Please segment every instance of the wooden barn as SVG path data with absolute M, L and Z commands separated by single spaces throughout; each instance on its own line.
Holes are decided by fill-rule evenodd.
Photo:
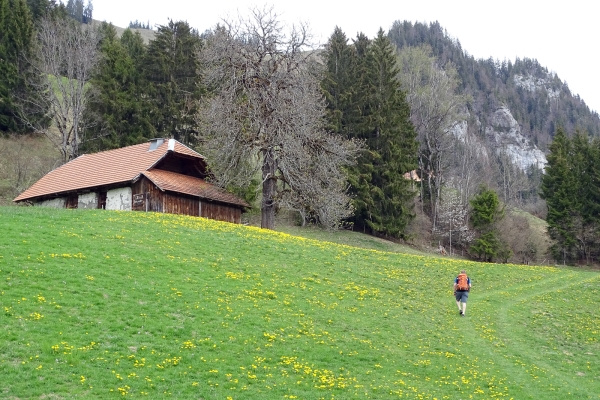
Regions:
M 208 174 L 205 158 L 190 148 L 173 139 L 154 139 L 148 143 L 135 145 L 113 150 L 83 155 L 50 172 L 13 200 L 15 203 L 28 202 L 35 205 L 59 208 L 95 208 L 113 210 L 151 211 L 204 217 L 228 222 L 241 223 L 241 213 L 250 207 L 245 201 L 205 180 Z

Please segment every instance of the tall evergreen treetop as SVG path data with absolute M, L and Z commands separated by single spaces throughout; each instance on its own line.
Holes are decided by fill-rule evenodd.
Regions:
M 483 185 L 477 195 L 470 201 L 472 209 L 470 219 L 473 226 L 477 232 L 478 236 L 471 247 L 471 251 L 479 256 L 480 259 L 491 262 L 493 258 L 499 255 L 503 245 L 499 239 L 497 229 L 497 224 L 504 216 L 504 210 L 496 192 Z
M 14 101 L 15 96 L 25 97 L 30 90 L 26 82 L 26 76 L 31 73 L 25 60 L 31 56 L 34 31 L 32 16 L 28 6 L 25 0 L 0 0 L 0 132 L 17 132 L 23 128 L 19 123 L 21 111 Z
M 584 260 L 588 263 L 598 259 L 600 253 L 600 148 L 597 140 L 591 141 L 586 134 L 577 131 L 572 138 L 568 138 L 564 130 L 559 127 L 550 146 L 550 153 L 547 158 L 548 162 L 542 181 L 541 194 L 546 201 L 548 213 L 546 218 L 549 235 L 554 242 L 551 248 L 553 255 L 557 261 L 569 262 L 573 261 Z
M 189 144 L 197 134 L 195 119 L 198 101 L 204 91 L 201 83 L 202 79 L 198 55 L 201 48 L 202 42 L 197 31 L 191 28 L 187 22 L 181 21 L 176 22 L 170 21 L 167 25 L 159 27 L 154 40 L 149 43 L 145 63 L 145 75 L 149 85 L 150 95 L 154 100 L 155 104 L 152 117 L 157 132 Z
M 410 120 L 410 110 L 405 94 L 400 88 L 400 83 L 397 78 L 398 72 L 394 47 L 381 29 L 372 43 L 367 54 L 369 94 L 368 107 L 365 116 L 368 124 L 367 139 L 368 147 L 379 155 L 373 159 L 374 171 L 372 175 L 373 185 L 378 189 L 374 191 L 375 212 L 370 212 L 371 217 L 366 221 L 373 230 L 401 238 L 407 225 L 414 216 L 412 209 L 412 202 L 414 195 L 411 182 L 404 178 L 404 174 L 416 168 L 416 158 L 418 147 L 414 127 Z
M 86 141 L 84 145 L 86 151 L 97 151 L 140 143 L 158 135 L 150 122 L 150 105 L 148 99 L 144 94 L 145 85 L 142 79 L 142 61 L 145 48 L 141 37 L 126 29 L 120 40 L 112 24 L 102 23 L 101 28 L 103 39 L 100 46 L 101 60 L 91 82 L 96 91 L 96 95 L 91 99 L 87 111 L 90 117 L 97 118 L 98 122 L 95 126 L 87 131 Z
M 404 237 L 407 224 L 413 218 L 412 205 L 414 196 L 410 182 L 402 175 L 416 167 L 417 144 L 415 131 L 410 120 L 410 110 L 397 78 L 398 71 L 394 47 L 381 30 L 375 39 L 370 40 L 363 34 L 358 34 L 352 45 L 348 46 L 346 37 L 340 29 L 336 28 L 328 43 L 325 53 L 326 73 L 322 85 L 326 93 L 329 121 L 334 130 L 345 137 L 363 140 L 366 146 L 356 165 L 348 169 L 348 178 L 354 198 L 354 215 L 350 220 L 357 229 L 388 236 Z
M 27 4 L 31 12 L 34 23 L 35 22 L 53 10 L 57 6 L 55 0 L 27 0 Z
M 326 67 L 321 86 L 325 95 L 327 102 L 327 118 L 329 122 L 329 129 L 337 133 L 341 133 L 347 126 L 346 120 L 351 101 L 354 81 L 352 74 L 355 61 L 354 51 L 348 43 L 348 39 L 340 28 L 336 27 L 326 46 L 323 56 L 326 63 Z
M 121 43 L 127 51 L 129 55 L 137 64 L 141 64 L 145 55 L 147 48 L 141 35 L 138 31 L 134 32 L 130 29 L 126 29 L 121 36 Z M 142 64 L 138 66 L 142 69 Z

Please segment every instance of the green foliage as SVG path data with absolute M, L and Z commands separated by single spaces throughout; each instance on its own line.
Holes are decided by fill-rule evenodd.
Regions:
M 149 21 L 146 23 L 141 22 L 136 19 L 136 21 L 130 21 L 128 28 L 133 29 L 145 29 L 150 30 L 153 28 L 152 27 Z
M 255 203 L 258 197 L 259 190 L 260 186 L 260 180 L 255 178 L 250 180 L 248 184 L 242 187 L 234 186 L 227 187 L 227 190 L 241 198 L 245 200 L 249 204 L 251 205 Z
M 379 155 L 374 161 L 374 172 L 372 176 L 372 185 L 377 189 L 372 191 L 375 207 L 367 222 L 374 231 L 395 237 L 403 237 L 405 228 L 414 216 L 411 207 L 414 196 L 411 182 L 404 178 L 403 174 L 416 168 L 416 156 L 418 149 L 415 130 L 410 120 L 410 111 L 404 92 L 400 90 L 400 84 L 397 79 L 398 71 L 396 64 L 395 50 L 381 29 L 373 41 L 369 54 L 369 82 L 371 96 L 369 100 L 367 118 L 371 131 L 367 141 L 369 147 Z
M 27 4 L 29 8 L 34 22 L 38 21 L 41 18 L 46 15 L 57 7 L 55 0 L 27 0 Z
M 149 43 L 144 62 L 144 75 L 147 85 L 147 91 L 146 95 L 152 107 L 150 117 L 157 133 L 166 137 L 172 137 L 186 144 L 192 144 L 198 132 L 195 120 L 198 109 L 198 101 L 204 92 L 201 82 L 202 78 L 198 56 L 202 43 L 197 31 L 191 28 L 187 22 L 181 21 L 176 22 L 170 21 L 167 25 L 159 26 L 154 40 Z
M 474 227 L 475 228 L 482 231 L 487 231 L 493 229 L 493 224 L 503 217 L 503 211 L 500 207 L 500 201 L 496 192 L 486 187 L 481 187 L 477 196 L 470 202 L 472 207 L 471 220 Z
M 600 318 L 600 275 L 593 271 L 478 263 L 361 249 L 286 235 L 281 233 L 198 218 L 164 214 L 94 210 L 57 210 L 28 207 L 0 208 L 0 272 L 3 284 L 0 294 L 2 326 L 0 365 L 3 397 L 28 399 L 49 397 L 66 398 L 197 398 L 306 399 L 467 398 L 544 399 L 593 398 L 600 392 L 597 323 Z M 458 315 L 451 290 L 452 280 L 464 268 L 474 282 L 466 318 Z
M 555 259 L 564 262 L 571 262 L 581 260 L 589 263 L 597 259 L 600 255 L 600 241 L 597 236 L 600 229 L 600 171 L 598 166 L 600 162 L 600 148 L 598 140 L 591 141 L 585 134 L 578 132 L 570 140 L 562 128 L 559 128 L 550 147 L 546 172 L 542 179 L 541 194 L 546 201 L 548 209 L 547 219 L 549 235 L 554 241 L 551 249 Z
M 68 0 L 66 6 L 66 11 L 67 15 L 79 23 L 83 23 L 88 24 L 92 22 L 93 12 L 93 8 L 91 0 L 88 0 L 87 5 L 84 6 L 83 0 Z
M 156 37 L 147 47 L 138 31 L 134 33 L 129 29 L 125 30 L 119 40 L 113 26 L 105 23 L 101 27 L 104 36 L 100 48 L 102 59 L 91 82 L 97 94 L 90 102 L 87 111 L 88 117 L 97 119 L 97 124 L 86 131 L 85 151 L 96 151 L 136 144 L 157 136 L 170 137 L 189 145 L 194 140 L 197 133 L 195 118 L 197 111 L 198 100 L 204 91 L 200 82 L 202 78 L 198 58 L 201 41 L 196 31 L 190 28 L 186 22 L 176 22 L 170 21 L 168 25 L 159 27 Z
M 475 254 L 480 260 L 487 261 L 492 261 L 494 257 L 496 257 L 500 247 L 500 243 L 496 234 L 496 232 L 488 232 L 483 234 L 475 239 L 471 248 L 471 252 Z
M 96 151 L 122 147 L 143 142 L 157 136 L 156 131 L 150 120 L 150 106 L 144 93 L 146 86 L 141 72 L 143 68 L 142 60 L 145 53 L 145 46 L 139 33 L 134 34 L 128 28 L 119 40 L 112 24 L 103 23 L 100 28 L 102 32 L 103 39 L 100 45 L 101 60 L 91 82 L 97 94 L 90 101 L 86 110 L 87 115 L 99 122 L 87 130 L 83 146 L 85 151 Z
M 328 128 L 334 132 L 350 136 L 348 120 L 355 81 L 353 74 L 356 61 L 354 50 L 348 43 L 347 37 L 339 27 L 336 27 L 326 46 L 322 55 L 326 64 L 326 67 L 322 81 L 321 86 L 327 101 L 327 119 L 329 124 Z
M 402 175 L 415 168 L 417 147 L 415 130 L 409 119 L 410 110 L 396 77 L 398 73 L 394 48 L 381 29 L 373 42 L 362 34 L 358 35 L 353 46 L 348 46 L 346 37 L 340 29 L 336 28 L 328 43 L 324 57 L 327 68 L 322 86 L 326 94 L 329 122 L 335 132 L 349 138 L 355 138 L 365 141 L 366 147 L 356 165 L 348 169 L 348 178 L 354 198 L 353 204 L 355 211 L 350 221 L 356 229 L 397 237 L 404 237 L 407 224 L 414 216 L 410 207 L 414 195 L 409 182 Z
M 34 33 L 33 22 L 30 10 L 25 0 L 0 0 L 0 132 L 22 132 L 24 128 L 20 123 L 21 110 L 15 102 L 15 96 L 24 97 L 31 93 L 31 89 L 27 84 L 25 79 L 31 72 L 24 59 L 31 56 Z
M 496 192 L 482 185 L 478 194 L 470 202 L 472 208 L 470 220 L 474 228 L 479 234 L 471 247 L 471 251 L 477 255 L 482 260 L 491 262 L 501 251 L 501 258 L 505 260 L 511 257 L 509 251 L 505 244 L 498 239 L 497 224 L 504 216 L 504 208 L 501 207 L 500 201 Z

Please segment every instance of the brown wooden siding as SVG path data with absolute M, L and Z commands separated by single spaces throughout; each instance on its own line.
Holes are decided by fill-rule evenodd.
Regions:
M 139 211 L 160 212 L 204 217 L 206 218 L 235 223 L 241 223 L 241 209 L 229 205 L 210 201 L 187 195 L 169 192 L 163 192 L 157 187 L 146 177 L 141 177 L 136 183 L 132 185 L 132 210 Z
M 149 180 L 145 177 L 141 177 L 137 182 L 132 185 L 132 210 L 136 211 L 165 212 L 164 203 L 164 193 Z M 136 197 L 141 195 L 143 199 L 141 203 L 135 201 Z
M 241 209 L 233 207 L 218 203 L 210 202 L 202 200 L 200 205 L 201 209 L 201 217 L 223 221 L 235 223 L 241 223 Z
M 199 199 L 179 194 L 169 193 L 163 193 L 163 212 L 175 214 L 180 214 L 194 216 L 199 216 Z

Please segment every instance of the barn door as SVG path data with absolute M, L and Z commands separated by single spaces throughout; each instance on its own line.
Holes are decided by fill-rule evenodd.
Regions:
M 78 195 L 76 194 L 72 195 L 70 195 L 66 198 L 65 207 L 65 208 L 69 209 L 73 209 L 78 208 Z
M 105 191 L 100 191 L 98 195 L 98 209 L 106 209 L 107 192 Z

